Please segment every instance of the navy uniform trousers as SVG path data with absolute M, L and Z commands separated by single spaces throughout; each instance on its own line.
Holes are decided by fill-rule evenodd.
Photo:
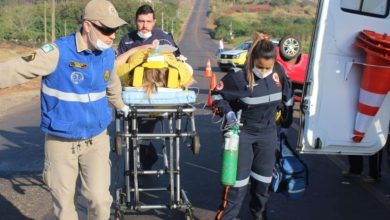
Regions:
M 247 193 L 248 184 L 250 183 L 251 198 L 250 199 L 250 210 L 254 219 L 263 217 L 265 214 L 265 205 L 269 197 L 269 189 L 268 189 L 272 179 L 272 173 L 275 162 L 275 152 L 277 145 L 277 135 L 275 127 L 271 127 L 257 132 L 249 132 L 244 129 L 240 130 L 239 145 L 239 154 L 238 159 L 237 182 L 233 187 L 224 187 L 222 202 L 217 213 L 216 220 L 227 220 L 234 219 L 239 213 L 243 201 Z

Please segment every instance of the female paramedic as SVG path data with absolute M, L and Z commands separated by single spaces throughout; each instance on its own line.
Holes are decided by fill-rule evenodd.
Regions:
M 246 195 L 247 187 L 250 180 L 250 209 L 253 219 L 266 219 L 266 204 L 269 197 L 268 189 L 272 178 L 272 172 L 275 161 L 275 152 L 277 145 L 277 129 L 275 115 L 278 108 L 282 108 L 284 118 L 281 125 L 284 130 L 289 127 L 292 121 L 292 94 L 291 83 L 282 66 L 276 62 L 277 51 L 275 46 L 266 35 L 256 33 L 254 36 L 253 44 L 249 51 L 246 66 L 244 70 L 238 69 L 234 69 L 221 79 L 212 93 L 213 105 L 214 109 L 220 116 L 224 115 L 226 124 L 225 127 L 231 126 L 237 123 L 236 112 L 242 110 L 240 122 L 239 145 L 237 175 L 235 186 L 225 186 L 222 197 L 222 201 L 215 219 L 220 220 L 234 219 L 238 215 L 242 203 Z

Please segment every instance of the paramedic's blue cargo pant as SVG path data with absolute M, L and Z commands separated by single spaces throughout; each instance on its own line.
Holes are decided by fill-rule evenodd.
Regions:
M 250 133 L 243 130 L 240 132 L 238 165 L 237 176 L 237 182 L 233 187 L 225 188 L 223 192 L 222 202 L 217 214 L 216 219 L 230 220 L 236 218 L 239 213 L 242 203 L 246 195 L 247 190 L 247 186 L 250 180 L 250 193 L 251 197 L 250 202 L 250 208 L 252 216 L 255 218 L 265 215 L 266 203 L 269 197 L 268 189 L 272 179 L 272 172 L 275 162 L 275 152 L 277 145 L 277 134 L 275 128 L 269 128 L 258 132 Z

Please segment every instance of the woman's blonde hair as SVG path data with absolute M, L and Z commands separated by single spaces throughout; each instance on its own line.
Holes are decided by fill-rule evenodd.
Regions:
M 168 75 L 168 68 L 163 68 L 159 69 L 155 68 L 146 68 L 145 66 L 144 71 L 143 78 L 142 83 L 143 81 L 142 87 L 144 90 L 148 98 L 150 98 L 151 97 L 153 93 L 157 91 L 157 87 L 167 87 Z M 129 85 L 131 85 L 133 81 L 133 76 L 132 72 L 129 76 Z
M 248 52 L 248 53 L 245 66 L 245 71 L 247 82 L 248 80 L 249 87 L 252 91 L 255 80 L 254 75 L 252 70 L 254 67 L 254 62 L 255 60 L 260 58 L 269 59 L 276 59 L 276 48 L 274 44 L 270 41 L 270 37 L 262 33 L 256 32 L 252 35 L 252 45 Z

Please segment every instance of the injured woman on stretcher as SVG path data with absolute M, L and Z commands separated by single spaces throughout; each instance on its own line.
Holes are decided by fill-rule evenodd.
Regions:
M 190 85 L 194 83 L 193 76 L 193 70 L 191 66 L 186 63 L 184 59 L 180 60 L 175 57 L 173 53 L 178 48 L 168 45 L 159 45 L 158 40 L 155 40 L 152 45 L 145 45 L 134 48 L 123 54 L 117 57 L 116 61 L 117 67 L 117 73 L 121 80 L 122 86 L 125 91 L 132 90 L 145 93 L 143 98 L 148 99 L 153 99 L 155 95 L 163 91 L 163 93 L 173 91 L 186 90 Z
M 122 85 L 122 98 L 125 104 L 137 108 L 152 109 L 159 106 L 174 108 L 194 103 L 196 100 L 196 92 L 187 88 L 194 82 L 193 77 L 193 70 L 191 66 L 186 63 L 184 59 L 177 59 L 173 53 L 177 48 L 169 45 L 159 45 L 158 41 L 154 41 L 152 45 L 145 45 L 134 48 L 118 56 L 116 60 L 117 72 L 120 78 Z M 157 160 L 157 154 L 152 142 L 146 140 L 142 140 L 140 150 L 140 157 L 141 167 L 145 170 L 150 170 L 152 166 Z M 145 120 L 139 119 L 138 132 L 153 134 L 158 120 Z

